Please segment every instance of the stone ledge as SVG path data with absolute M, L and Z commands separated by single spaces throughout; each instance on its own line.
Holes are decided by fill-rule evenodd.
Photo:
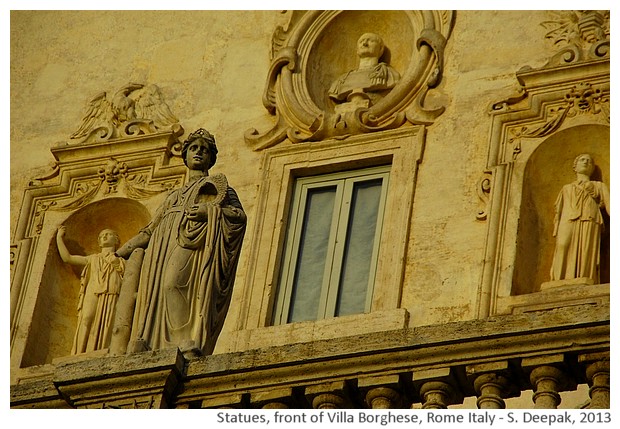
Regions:
M 23 377 L 11 386 L 11 406 L 17 408 L 60 408 L 69 405 L 76 407 L 112 407 L 131 408 L 189 407 L 197 404 L 220 403 L 222 397 L 246 398 L 263 391 L 301 389 L 306 386 L 372 377 L 404 377 L 410 381 L 412 374 L 451 368 L 466 395 L 475 394 L 467 382 L 466 366 L 501 361 L 519 362 L 523 359 L 557 355 L 567 356 L 577 362 L 577 356 L 610 351 L 610 305 L 581 305 L 542 311 L 496 316 L 485 319 L 371 333 L 201 357 L 186 360 L 177 349 L 162 350 L 65 362 L 34 369 L 22 369 Z M 531 388 L 521 381 L 521 389 Z
M 246 351 L 254 349 L 263 349 L 267 347 L 284 346 L 299 343 L 305 343 L 324 340 L 333 340 L 354 335 L 362 335 L 380 332 L 400 330 L 408 327 L 409 319 L 409 313 L 404 309 L 395 309 L 326 319 L 310 322 L 300 322 L 239 331 L 230 333 L 236 335 L 236 351 Z
M 590 306 L 609 305 L 610 299 L 610 284 L 587 285 L 581 284 L 572 284 L 566 283 L 552 287 L 548 287 L 536 293 L 505 297 L 498 297 L 497 306 L 497 313 L 502 314 L 513 314 L 537 311 L 549 310 L 569 306 Z
M 609 306 L 592 307 L 588 305 L 511 315 L 494 316 L 483 320 L 450 323 L 438 326 L 427 326 L 325 340 L 202 357 L 188 362 L 183 391 L 177 399 L 181 403 L 226 394 L 249 392 L 262 389 L 302 386 L 324 382 L 373 376 L 408 373 L 436 368 L 458 367 L 464 379 L 466 365 L 505 360 L 519 360 L 526 357 L 553 354 L 575 355 L 609 349 L 610 339 Z

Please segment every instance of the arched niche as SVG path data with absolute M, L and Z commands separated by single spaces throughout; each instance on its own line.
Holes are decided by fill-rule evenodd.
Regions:
M 53 359 L 70 355 L 77 322 L 77 307 L 80 284 L 81 267 L 72 266 L 63 262 L 59 256 L 55 236 L 50 240 L 32 321 L 21 366 L 26 367 L 51 363 Z M 126 198 L 108 198 L 87 205 L 68 216 L 62 223 L 66 228 L 65 242 L 70 254 L 87 255 L 99 252 L 98 235 L 102 229 L 109 228 L 118 232 L 121 244 L 133 236 L 150 221 L 151 215 L 144 205 L 134 200 Z
M 583 153 L 588 153 L 592 155 L 597 166 L 592 179 L 604 182 L 609 185 L 610 153 L 610 131 L 608 125 L 590 124 L 571 127 L 553 134 L 539 145 L 527 161 L 523 175 L 522 194 L 520 209 L 515 265 L 511 295 L 519 295 L 538 292 L 542 283 L 550 280 L 549 276 L 555 245 L 553 234 L 554 218 L 554 204 L 558 194 L 564 185 L 574 181 L 573 162 L 576 156 Z M 601 283 L 609 283 L 609 228 L 607 224 L 606 234 L 603 238 L 601 258 Z

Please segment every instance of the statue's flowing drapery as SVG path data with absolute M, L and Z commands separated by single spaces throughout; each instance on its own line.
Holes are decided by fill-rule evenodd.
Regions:
M 143 262 L 134 316 L 131 339 L 144 341 L 149 349 L 160 349 L 174 347 L 199 349 L 204 355 L 212 353 L 217 337 L 221 331 L 230 301 L 236 268 L 245 229 L 245 216 L 235 191 L 226 185 L 222 191 L 225 195 L 221 204 L 207 204 L 208 219 L 203 222 L 188 220 L 186 211 L 203 197 L 204 188 L 216 189 L 214 183 L 219 179 L 226 183 L 223 175 L 201 177 L 179 189 L 171 192 L 152 220 L 142 231 L 151 236 Z
M 556 238 L 556 244 L 551 271 L 551 280 L 560 280 L 582 278 L 591 279 L 595 284 L 600 283 L 600 275 L 599 271 L 600 259 L 601 237 L 604 226 L 604 221 L 601 211 L 601 207 L 609 211 L 609 192 L 607 187 L 604 183 L 597 181 L 577 181 L 564 186 L 555 203 L 556 214 L 554 234 Z
M 94 254 L 86 257 L 87 262 L 81 274 L 81 280 L 80 309 L 78 315 L 78 327 L 76 331 L 72 348 L 72 354 L 76 354 L 98 350 L 105 348 L 109 345 L 115 308 L 119 294 L 126 262 L 111 252 Z M 92 317 L 92 320 L 84 320 L 88 317 Z M 83 332 L 86 328 L 87 332 Z
M 386 63 L 379 63 L 370 69 L 352 70 L 342 75 L 331 84 L 328 94 L 331 98 L 339 102 L 346 101 L 348 96 L 353 92 L 360 90 L 368 95 L 372 99 L 377 99 L 373 92 L 379 92 L 388 90 L 393 88 L 400 79 L 400 74 Z

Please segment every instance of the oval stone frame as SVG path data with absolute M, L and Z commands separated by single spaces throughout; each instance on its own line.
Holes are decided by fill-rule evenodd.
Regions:
M 454 11 L 425 11 L 292 11 L 287 25 L 277 27 L 272 39 L 272 60 L 263 97 L 263 104 L 270 113 L 276 116 L 276 124 L 264 134 L 252 128 L 245 133 L 246 142 L 256 150 L 261 150 L 279 143 L 287 138 L 294 143 L 335 138 L 343 139 L 353 135 L 398 128 L 407 123 L 430 125 L 445 109 L 444 105 L 428 110 L 424 105 L 426 94 L 441 82 L 444 48 L 454 22 Z M 329 80 L 351 69 L 352 64 L 345 59 L 353 56 L 355 43 L 360 35 L 367 32 L 376 32 L 386 41 L 386 53 L 399 68 L 401 79 L 389 93 L 374 105 L 347 113 L 344 118 L 335 112 L 333 104 L 325 96 L 329 88 Z M 395 20 L 402 24 L 397 26 L 383 24 Z M 390 14 L 390 20 L 381 19 L 380 14 Z

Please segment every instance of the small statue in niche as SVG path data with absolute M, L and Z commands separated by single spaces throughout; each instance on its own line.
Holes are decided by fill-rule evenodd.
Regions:
M 594 159 L 588 154 L 579 154 L 572 164 L 578 180 L 564 186 L 559 194 L 555 203 L 554 235 L 556 239 L 556 243 L 551 270 L 551 281 L 570 280 L 587 284 L 600 284 L 600 272 L 601 238 L 604 226 L 604 220 L 601 212 L 602 208 L 609 214 L 610 201 L 608 187 L 603 182 L 590 180 L 595 168 Z
M 115 309 L 125 269 L 125 261 L 114 254 L 120 243 L 118 234 L 110 229 L 103 229 L 98 236 L 98 242 L 101 249 L 100 253 L 84 256 L 70 254 L 64 242 L 66 228 L 62 225 L 57 232 L 56 239 L 59 252 L 62 260 L 67 263 L 84 267 L 82 272 L 80 281 L 81 285 L 78 306 L 78 325 L 75 335 L 71 354 L 78 354 L 108 348 L 110 341 Z
M 223 174 L 209 175 L 209 169 L 215 164 L 218 151 L 214 137 L 206 130 L 200 129 L 189 135 L 182 148 L 183 160 L 189 170 L 189 183 L 171 192 L 155 214 L 151 222 L 117 251 L 117 255 L 127 259 L 133 250 L 138 247 L 146 249 L 142 266 L 131 332 L 129 351 L 151 350 L 177 347 L 190 355 L 211 355 L 223 324 L 230 302 L 236 269 L 246 226 L 246 216 L 235 191 L 231 188 Z
M 385 50 L 384 42 L 381 37 L 373 33 L 365 33 L 357 41 L 357 54 L 359 58 L 358 68 L 344 74 L 334 81 L 329 90 L 328 95 L 337 104 L 336 111 L 351 110 L 361 107 L 367 108 L 376 103 L 385 93 L 393 88 L 400 79 L 400 74 L 387 63 L 379 61 Z M 337 105 L 345 102 L 346 108 Z

